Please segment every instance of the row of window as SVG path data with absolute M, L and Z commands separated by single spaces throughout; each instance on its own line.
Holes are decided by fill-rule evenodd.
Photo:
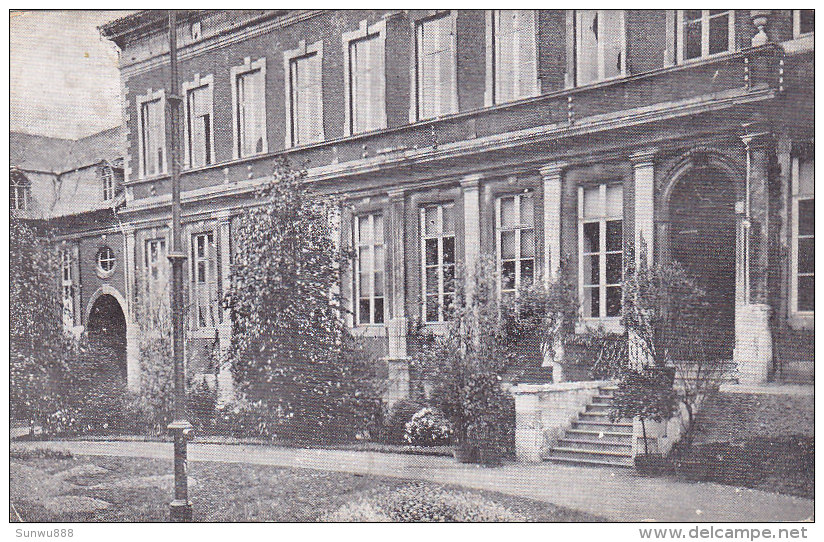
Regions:
M 538 67 L 537 16 L 536 10 L 490 10 L 487 16 L 487 106 L 539 95 Z M 445 11 L 416 22 L 413 92 L 410 122 L 458 112 L 456 49 L 456 12 Z M 349 135 L 386 128 L 386 74 L 385 25 L 384 21 L 343 35 L 345 58 L 345 131 Z M 322 85 L 323 41 L 284 52 L 284 75 L 286 83 L 287 147 L 324 141 Z M 624 10 L 573 10 L 575 41 L 575 84 L 582 85 L 625 75 L 627 42 Z M 231 69 L 234 159 L 268 152 L 266 121 L 266 59 L 262 58 Z M 733 10 L 676 10 L 675 48 L 678 63 L 735 50 L 735 18 Z M 194 168 L 214 163 L 213 79 L 211 75 L 184 85 L 185 167 Z M 147 177 L 166 173 L 164 106 L 163 91 L 158 91 L 138 98 L 140 133 L 140 176 Z M 797 10 L 798 32 L 811 32 L 813 23 L 811 10 Z
M 10 210 L 28 210 L 31 206 L 31 182 L 22 172 L 12 169 L 10 175 L 9 196 Z M 106 164 L 98 168 L 99 177 L 102 188 L 102 201 L 113 201 L 116 195 L 117 185 L 113 169 L 110 165 Z

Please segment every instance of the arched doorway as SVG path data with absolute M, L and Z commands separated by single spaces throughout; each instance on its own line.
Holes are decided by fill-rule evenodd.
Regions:
M 89 346 L 88 350 L 89 362 L 93 363 L 99 377 L 109 380 L 115 380 L 125 385 L 127 375 L 126 332 L 126 319 L 120 304 L 112 294 L 102 294 L 94 300 L 89 313 L 86 327 Z
M 735 338 L 736 248 L 736 225 L 735 204 L 737 200 L 736 186 L 728 172 L 717 166 L 706 163 L 693 165 L 679 176 L 669 195 L 669 257 L 682 264 L 688 273 L 706 293 L 709 304 L 707 334 L 704 344 L 709 354 L 715 359 L 732 360 Z

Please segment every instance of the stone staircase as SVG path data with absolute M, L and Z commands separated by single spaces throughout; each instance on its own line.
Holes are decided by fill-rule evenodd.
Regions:
M 629 419 L 612 422 L 609 416 L 615 386 L 599 387 L 599 392 L 579 415 L 577 419 L 550 452 L 548 459 L 554 462 L 570 464 L 623 467 L 633 467 L 632 446 L 633 424 Z

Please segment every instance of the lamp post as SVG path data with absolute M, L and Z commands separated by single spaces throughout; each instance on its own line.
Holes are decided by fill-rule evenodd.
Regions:
M 184 359 L 183 350 L 184 345 L 183 284 L 183 268 L 186 257 L 181 240 L 180 169 L 179 147 L 180 129 L 180 106 L 182 101 L 179 95 L 176 34 L 176 10 L 168 10 L 168 24 L 171 72 L 170 81 L 170 91 L 168 95 L 170 125 L 169 154 L 171 165 L 172 199 L 172 246 L 168 256 L 172 269 L 171 310 L 172 314 L 174 377 L 175 394 L 174 407 L 174 420 L 168 427 L 174 436 L 174 476 L 175 480 L 174 499 L 170 504 L 170 520 L 175 521 L 190 521 L 192 517 L 192 504 L 188 498 L 187 463 L 187 447 L 186 440 L 192 428 L 186 416 L 186 397 Z

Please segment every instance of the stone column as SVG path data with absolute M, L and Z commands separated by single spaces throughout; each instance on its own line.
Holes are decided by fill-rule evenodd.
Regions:
M 654 201 L 655 197 L 654 174 L 654 160 L 656 152 L 653 148 L 632 154 L 630 158 L 634 171 L 634 251 L 636 268 L 640 267 L 641 257 L 644 252 L 642 247 L 646 247 L 646 261 L 648 265 L 652 265 L 654 258 Z
M 547 286 L 551 281 L 557 278 L 560 269 L 561 251 L 561 209 L 562 187 L 562 173 L 566 164 L 562 162 L 557 162 L 547 165 L 539 170 L 543 180 L 544 222 L 544 282 Z
M 466 289 L 466 294 L 470 294 L 472 276 L 480 256 L 480 242 L 481 238 L 480 227 L 480 193 L 479 189 L 481 176 L 477 174 L 472 174 L 464 177 L 460 182 L 463 192 L 464 216 L 464 266 Z
M 127 387 L 129 391 L 136 392 L 140 390 L 140 334 L 136 320 L 135 293 L 135 232 L 133 227 L 128 226 L 123 228 L 124 238 L 124 278 L 126 302 L 126 339 L 127 373 Z
M 388 258 L 391 263 L 391 272 L 389 288 L 391 297 L 390 318 L 387 324 L 388 346 L 387 364 L 389 385 L 384 397 L 387 403 L 393 403 L 398 400 L 408 399 L 410 394 L 409 358 L 407 352 L 407 320 L 405 314 L 406 295 L 405 280 L 405 198 L 403 191 L 394 191 L 389 194 L 389 222 L 390 232 Z
M 231 345 L 232 330 L 230 309 L 222 309 L 222 320 L 218 327 L 219 361 L 216 377 L 218 392 L 218 404 L 222 405 L 234 400 L 234 388 L 231 370 L 231 364 L 228 360 L 228 356 Z M 217 222 L 217 228 L 216 235 L 219 240 L 220 259 L 221 295 L 225 295 L 230 284 L 231 268 L 231 228 L 230 224 L 231 218 L 229 211 L 222 211 L 216 214 Z
M 742 222 L 744 261 L 742 278 L 745 282 L 744 287 L 743 304 L 736 307 L 735 330 L 736 334 L 734 356 L 739 375 L 739 383 L 753 385 L 764 383 L 767 379 L 772 362 L 772 338 L 769 324 L 770 312 L 768 300 L 769 246 L 769 167 L 770 155 L 774 148 L 774 141 L 768 132 L 746 134 L 742 139 L 746 150 L 746 168 L 744 214 Z

